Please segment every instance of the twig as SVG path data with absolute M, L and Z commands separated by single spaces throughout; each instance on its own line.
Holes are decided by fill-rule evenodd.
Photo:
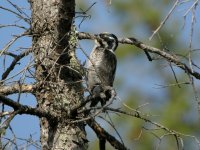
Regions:
M 12 112 L 10 116 L 2 123 L 4 124 L 1 124 L 0 131 L 0 135 L 4 134 L 4 133 L 8 127 L 9 127 L 10 123 L 13 119 L 19 112 L 19 110 Z
M 149 123 L 167 132 L 172 135 L 176 135 L 177 137 L 182 136 L 189 137 L 194 139 L 198 145 L 199 149 L 200 147 L 200 141 L 194 136 L 186 134 L 181 133 L 174 130 L 172 130 L 156 122 L 152 121 L 149 119 L 140 114 L 140 112 L 136 110 L 133 112 L 127 112 L 122 110 L 111 108 L 107 108 L 109 107 L 105 108 L 105 110 L 117 113 L 124 114 L 130 116 L 131 116 L 144 120 L 144 121 Z
M 172 71 L 174 77 L 177 84 L 176 85 L 180 88 L 181 88 L 180 83 L 179 85 L 178 79 L 172 65 L 171 66 L 171 62 L 169 62 L 169 65 Z
M 164 27 L 163 26 L 166 22 L 167 20 L 175 9 L 179 2 L 179 0 L 176 0 L 176 1 L 171 9 L 165 18 L 160 24 L 159 26 L 153 33 L 150 37 L 149 40 L 151 40 L 156 33 L 162 28 L 160 27 Z
M 197 4 L 199 0 L 196 0 L 186 12 L 183 16 L 185 18 L 188 14 Z
M 0 56 L 2 56 L 9 48 L 20 36 L 15 36 L 12 40 L 8 42 L 4 48 L 0 51 Z
M 29 24 L 30 24 L 30 19 L 28 18 L 26 18 L 20 14 L 10 9 L 0 6 L 0 9 L 7 11 L 15 15 L 21 19 L 22 19 Z
M 109 121 L 104 118 L 100 116 L 99 117 L 107 122 L 114 130 L 118 136 L 122 144 L 124 145 L 123 139 L 122 138 L 120 134 L 115 127 L 115 126 L 109 114 L 110 113 L 107 113 L 108 117 L 110 121 Z
M 19 35 L 15 36 L 14 37 L 14 38 L 7 43 L 1 51 L 0 49 L 0 56 L 1 56 L 5 53 L 6 53 L 8 49 L 9 49 L 11 45 L 15 43 L 17 40 L 23 36 L 30 35 L 30 30 L 26 30 L 25 32 Z
M 178 82 L 174 83 L 165 85 L 155 84 L 155 85 L 159 86 L 158 89 L 161 88 L 171 87 L 174 86 L 187 85 L 192 84 L 189 82 Z M 156 86 L 155 88 L 157 89 Z
M 30 16 L 29 16 L 18 6 L 9 0 L 7 0 L 20 14 L 24 14 L 27 18 L 30 18 Z
M 28 50 L 22 52 L 20 55 L 16 56 L 10 65 L 2 75 L 2 80 L 6 79 L 9 74 L 14 68 L 18 61 L 19 61 L 24 57 L 30 53 L 32 49 L 28 49 Z
M 21 29 L 28 30 L 26 27 L 15 24 L 3 24 L 5 25 L 0 25 L 0 28 L 11 27 L 16 27 Z
M 90 6 L 85 10 L 85 11 L 81 9 L 80 8 L 81 12 L 74 12 L 77 14 L 82 14 L 84 15 L 79 15 L 75 17 L 77 18 L 82 17 L 81 21 L 78 26 L 79 26 L 79 29 L 81 25 L 85 19 L 89 18 L 90 20 L 91 16 L 92 15 L 86 15 L 87 13 L 97 2 L 95 2 Z
M 120 143 L 115 137 L 111 135 L 106 131 L 93 119 L 89 120 L 88 119 L 87 123 L 94 131 L 96 134 L 96 135 L 106 139 L 115 149 L 123 150 L 127 150 L 127 149 L 124 144 Z

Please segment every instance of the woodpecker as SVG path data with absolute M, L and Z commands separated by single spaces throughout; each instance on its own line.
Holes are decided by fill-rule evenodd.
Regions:
M 95 45 L 90 55 L 87 65 L 87 76 L 86 76 L 88 88 L 93 98 L 93 99 L 90 106 L 95 106 L 100 100 L 101 104 L 101 105 L 105 105 L 106 102 L 111 96 L 108 89 L 112 89 L 115 76 L 115 75 L 117 63 L 117 59 L 115 53 L 116 48 L 117 50 L 118 44 L 118 38 L 113 34 L 105 32 L 106 33 L 101 33 L 98 35 L 96 35 Z

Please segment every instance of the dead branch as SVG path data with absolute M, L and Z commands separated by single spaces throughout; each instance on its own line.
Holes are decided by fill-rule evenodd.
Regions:
M 151 40 L 156 33 L 158 33 L 158 32 L 164 25 L 172 13 L 178 5 L 179 4 L 179 0 L 176 0 L 176 1 L 171 9 L 167 15 L 164 19 L 160 24 L 158 28 L 154 31 L 153 30 L 153 34 L 150 36 L 149 40 Z
M 4 46 L 2 50 L 0 50 L 0 56 L 1 56 L 6 53 L 9 48 L 20 38 L 24 36 L 26 36 L 31 35 L 31 31 L 30 30 L 26 30 L 25 32 L 19 35 L 14 36 L 13 39 L 12 39 Z
M 181 133 L 174 130 L 172 130 L 156 122 L 152 121 L 138 111 L 137 110 L 133 110 L 133 112 L 127 112 L 122 110 L 111 108 L 106 107 L 105 110 L 117 113 L 126 115 L 131 116 L 144 120 L 144 121 L 149 123 L 155 126 L 159 129 L 161 129 L 167 132 L 168 134 L 173 135 L 179 137 L 183 136 L 185 137 L 189 137 L 194 139 L 198 145 L 199 149 L 200 147 L 200 141 L 194 136 Z
M 35 91 L 39 84 L 30 85 L 26 84 L 16 84 L 18 83 L 7 86 L 0 86 L 0 94 L 3 95 L 7 95 L 17 93 L 33 93 Z
M 2 80 L 6 79 L 9 74 L 14 68 L 18 61 L 19 61 L 24 57 L 30 53 L 32 49 L 27 49 L 27 50 L 22 52 L 21 54 L 16 56 L 10 65 L 2 75 Z
M 121 110 L 113 108 L 110 108 L 106 107 L 105 110 L 117 113 L 124 114 L 130 116 L 131 116 L 144 120 L 144 121 L 154 125 L 157 127 L 159 127 L 159 128 L 164 130 L 170 133 L 174 134 L 178 134 L 178 132 L 171 130 L 168 128 L 162 125 L 152 121 L 147 118 L 142 114 L 138 111 L 136 110 L 133 111 L 135 112 L 128 112 Z
M 19 113 L 19 111 L 16 111 L 12 112 L 9 116 L 1 125 L 0 129 L 0 131 L 1 129 L 0 134 L 1 135 L 5 133 L 7 128 L 9 127 L 10 123 L 15 116 Z
M 99 138 L 101 138 L 105 139 L 116 149 L 123 150 L 127 150 L 127 149 L 124 144 L 120 143 L 115 137 L 111 135 L 106 131 L 93 119 L 89 120 L 88 119 L 87 123 L 94 131 Z
M 40 117 L 45 117 L 51 119 L 55 119 L 56 117 L 49 112 L 41 109 L 39 108 L 33 108 L 29 106 L 20 104 L 21 103 L 16 102 L 13 100 L 4 96 L 0 95 L 0 102 L 4 103 L 4 104 L 9 106 L 11 107 L 16 111 L 18 111 L 18 114 L 25 114 L 34 115 Z
M 15 24 L 2 24 L 4 25 L 0 24 L 0 28 L 13 27 L 22 29 L 27 30 L 28 30 L 26 27 Z
M 0 6 L 0 10 L 1 9 L 11 13 L 15 15 L 26 22 L 26 23 L 30 24 L 31 20 L 30 22 L 30 18 L 27 18 L 22 15 L 19 13 L 17 13 L 17 12 L 10 9 L 6 8 L 2 6 Z
M 175 65 L 183 70 L 187 73 L 191 75 L 197 79 L 200 79 L 200 73 L 197 72 L 193 70 L 188 66 L 184 63 L 179 60 L 176 54 L 171 54 L 158 48 L 153 47 L 145 44 L 137 39 L 133 37 L 130 38 L 119 38 L 119 43 L 124 44 L 128 44 L 133 45 L 141 49 L 142 50 L 147 51 L 147 52 L 156 54 L 164 58 L 169 62 L 171 62 L 175 64 Z M 77 34 L 79 39 L 93 39 L 97 38 L 96 36 L 88 33 L 80 32 L 78 33 Z

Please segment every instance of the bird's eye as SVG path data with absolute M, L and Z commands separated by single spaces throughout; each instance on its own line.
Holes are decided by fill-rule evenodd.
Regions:
M 99 34 L 99 35 L 102 39 L 104 36 L 103 34 Z

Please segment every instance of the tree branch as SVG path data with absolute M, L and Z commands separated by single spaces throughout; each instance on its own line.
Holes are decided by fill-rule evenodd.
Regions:
M 99 138 L 100 139 L 105 139 L 116 149 L 123 150 L 127 150 L 127 148 L 114 137 L 111 135 L 100 126 L 94 119 L 91 119 L 87 121 L 87 123 L 94 131 Z
M 2 103 L 11 107 L 16 111 L 18 111 L 18 114 L 25 114 L 34 115 L 40 117 L 45 117 L 49 119 L 54 119 L 57 117 L 51 114 L 50 113 L 50 112 L 37 108 L 33 108 L 29 106 L 20 104 L 20 103 L 14 101 L 9 98 L 8 98 L 4 96 L 0 95 L 0 102 L 2 102 Z
M 9 114 L 11 115 L 1 124 L 0 131 L 0 135 L 5 134 L 7 128 L 9 127 L 10 123 L 14 117 L 18 114 L 19 111 L 15 111 Z
M 28 93 L 26 92 L 33 93 L 35 91 L 39 84 L 32 85 L 22 84 L 13 84 L 9 86 L 0 86 L 0 94 L 5 95 L 7 95 L 17 93 Z
M 133 37 L 129 38 L 119 38 L 119 43 L 124 44 L 130 44 L 135 46 L 147 52 L 153 53 L 161 56 L 167 60 L 168 61 L 173 63 L 178 67 L 185 71 L 187 73 L 188 73 L 197 79 L 200 79 L 200 73 L 197 72 L 193 70 L 184 63 L 180 61 L 176 55 L 172 54 L 169 53 L 157 48 L 147 45 Z M 79 39 L 95 39 L 98 38 L 94 35 L 88 33 L 80 32 L 76 34 L 77 35 Z
M 19 55 L 18 54 L 15 58 L 14 56 L 14 59 L 10 65 L 2 75 L 2 80 L 6 79 L 9 74 L 14 68 L 15 66 L 18 62 L 19 61 L 24 57 L 30 53 L 32 49 L 29 49 L 23 52 Z
M 133 111 L 135 112 L 127 112 L 122 110 L 111 108 L 106 107 L 105 110 L 117 113 L 126 115 L 131 116 L 144 120 L 144 121 L 156 126 L 157 127 L 166 131 L 167 132 L 172 133 L 170 134 L 182 135 L 182 134 L 174 130 L 172 130 L 160 124 L 150 120 L 150 119 L 147 118 L 138 111 L 136 110 Z

